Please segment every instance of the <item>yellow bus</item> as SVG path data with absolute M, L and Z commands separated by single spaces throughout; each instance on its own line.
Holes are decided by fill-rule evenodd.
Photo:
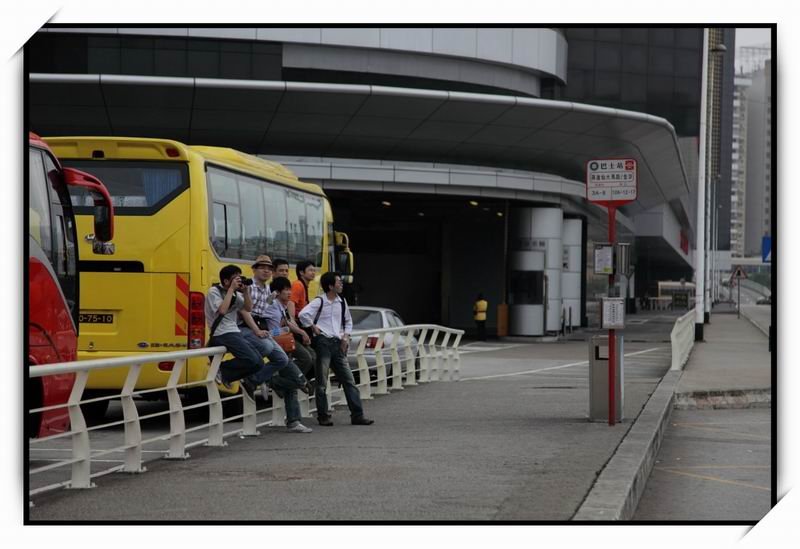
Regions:
M 205 294 L 225 264 L 239 264 L 247 277 L 254 259 L 261 254 L 289 260 L 292 279 L 296 277 L 293 265 L 304 259 L 314 261 L 321 274 L 336 267 L 349 277 L 353 262 L 346 235 L 334 233 L 331 207 L 321 187 L 300 181 L 290 170 L 276 163 L 227 148 L 192 146 L 164 139 L 101 137 L 57 137 L 44 139 L 66 166 L 83 169 L 103 179 L 112 197 L 115 210 L 117 255 L 80 262 L 80 318 L 79 359 L 109 358 L 134 354 L 200 348 L 206 345 L 207 333 L 203 309 Z M 86 399 L 118 391 L 124 383 L 125 370 L 119 369 L 91 373 L 87 386 Z M 92 241 L 92 199 L 77 192 L 73 195 L 80 246 L 89 249 Z M 166 385 L 173 363 L 152 363 L 143 368 L 136 388 L 147 389 Z M 183 381 L 189 382 L 204 379 L 209 361 L 199 358 L 188 362 Z M 100 401 L 89 413 L 103 414 L 108 401 Z M 318 279 L 310 287 L 311 297 L 319 293 Z

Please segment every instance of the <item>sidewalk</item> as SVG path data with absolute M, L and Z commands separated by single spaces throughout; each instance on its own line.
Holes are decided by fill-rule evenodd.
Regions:
M 712 315 L 711 323 L 704 326 L 704 342 L 697 342 L 676 388 L 676 406 L 681 409 L 692 408 L 738 408 L 756 405 L 769 405 L 771 392 L 771 366 L 767 339 L 746 317 L 738 318 L 733 313 Z
M 771 380 L 770 371 L 771 357 L 767 349 L 767 337 L 748 319 L 732 314 L 712 314 L 711 323 L 705 326 L 705 342 L 697 343 L 675 390 L 675 410 L 670 416 L 655 463 L 636 510 L 633 520 L 677 520 L 681 521 L 720 520 L 758 521 L 769 511 L 771 502 Z
M 632 520 L 658 457 L 664 435 L 669 430 L 673 409 L 692 410 L 728 410 L 740 408 L 769 408 L 771 401 L 771 365 L 767 338 L 749 321 L 734 314 L 712 314 L 711 323 L 704 326 L 704 341 L 695 343 L 692 353 L 683 371 L 671 371 L 665 375 L 632 428 L 613 455 L 576 515 L 575 520 Z

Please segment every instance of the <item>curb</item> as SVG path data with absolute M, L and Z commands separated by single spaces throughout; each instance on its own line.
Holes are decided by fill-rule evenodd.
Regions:
M 675 409 L 686 410 L 729 409 L 760 408 L 771 408 L 771 389 L 744 389 L 742 390 L 722 390 L 700 391 L 681 393 L 675 393 Z
M 760 325 L 743 310 L 742 309 L 741 314 L 741 315 L 766 336 L 769 338 L 769 331 L 764 329 L 764 328 Z
M 668 371 L 661 381 L 630 429 L 604 468 L 571 521 L 616 521 L 632 519 L 651 472 L 672 412 L 676 387 L 682 371 Z

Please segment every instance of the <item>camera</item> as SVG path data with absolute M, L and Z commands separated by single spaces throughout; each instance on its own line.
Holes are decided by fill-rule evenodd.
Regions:
M 254 283 L 253 279 L 248 278 L 244 276 L 241 276 L 240 279 L 242 285 L 245 286 L 250 286 Z

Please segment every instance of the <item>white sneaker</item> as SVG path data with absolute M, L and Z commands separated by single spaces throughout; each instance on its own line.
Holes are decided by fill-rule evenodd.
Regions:
M 216 381 L 217 385 L 221 385 L 228 389 L 232 389 L 232 384 L 227 382 L 223 382 L 222 375 L 220 371 L 218 371 L 215 378 L 215 383 Z
M 287 427 L 287 431 L 289 432 L 300 433 L 309 433 L 313 432 L 313 430 L 303 425 L 302 423 L 298 422 L 297 424 L 292 427 Z

